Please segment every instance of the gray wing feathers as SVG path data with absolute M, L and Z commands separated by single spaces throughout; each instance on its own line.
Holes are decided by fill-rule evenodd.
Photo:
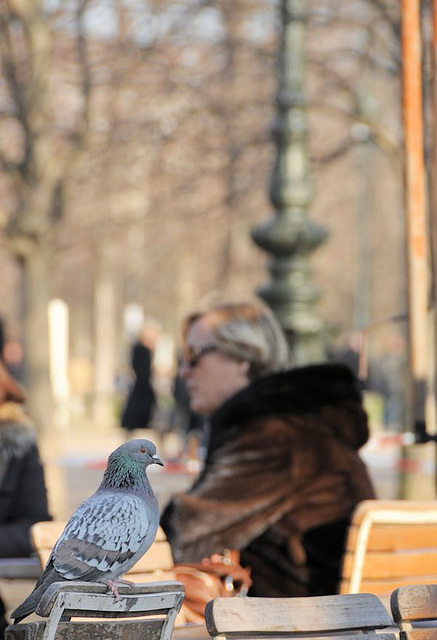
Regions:
M 152 542 L 156 533 L 157 522 L 151 517 L 143 501 L 139 497 L 123 495 L 122 501 L 112 494 L 95 495 L 80 506 L 68 524 L 53 550 L 51 558 L 57 572 L 67 579 L 99 580 L 102 574 L 121 575 L 145 552 Z

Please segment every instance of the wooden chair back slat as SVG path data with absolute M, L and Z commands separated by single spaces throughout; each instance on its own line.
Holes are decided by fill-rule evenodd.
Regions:
M 431 620 L 437 620 L 437 583 L 430 585 L 422 585 L 408 586 L 396 589 L 391 595 L 390 604 L 394 620 L 398 623 L 415 621 L 415 622 Z
M 282 598 L 218 598 L 207 604 L 205 611 L 205 620 L 209 634 L 213 637 L 221 636 L 230 637 L 248 637 L 283 636 L 296 637 L 311 634 L 319 636 L 327 635 L 331 636 L 338 632 L 365 630 L 370 632 L 392 626 L 392 621 L 381 601 L 372 594 L 360 594 L 358 595 Z
M 420 585 L 428 583 L 434 579 L 433 575 L 428 577 L 422 576 L 414 578 L 410 577 L 402 579 L 397 578 L 390 580 L 377 579 L 375 580 L 362 580 L 360 588 L 363 593 L 372 593 L 382 598 L 386 599 L 396 588 L 415 584 Z
M 108 640 L 133 640 L 137 638 L 140 640 L 160 640 L 162 628 L 162 621 L 150 621 L 146 624 L 142 621 L 138 622 L 117 620 L 117 621 L 60 622 L 57 629 L 56 640 L 76 640 L 80 639 L 93 640 L 101 639 Z M 27 630 L 21 629 L 17 629 L 13 631 L 14 636 L 8 632 L 6 636 L 5 640 L 43 640 L 44 633 L 44 629 L 40 623 L 29 623 Z
M 400 640 L 437 640 L 437 628 L 423 628 L 421 629 L 412 629 L 409 631 L 400 630 L 399 637 Z
M 428 585 L 410 585 L 396 589 L 391 595 L 390 604 L 394 620 L 399 625 L 400 631 L 400 640 L 437 640 L 437 584 L 430 584 Z
M 45 620 L 15 625 L 6 628 L 5 640 L 54 640 L 58 638 L 73 640 L 78 637 L 96 640 L 121 640 L 125 638 L 132 640 L 170 640 L 176 617 L 182 605 L 184 590 L 183 585 L 175 581 L 154 583 L 129 587 L 119 586 L 119 596 L 116 600 L 104 584 L 68 581 L 52 584 L 44 594 L 35 612 Z M 71 622 L 72 617 L 80 617 L 81 621 Z
M 413 577 L 428 576 L 433 575 L 437 577 L 437 546 L 435 550 L 428 550 L 397 554 L 393 552 L 369 551 L 365 563 L 365 573 L 363 570 L 363 575 L 369 579 L 385 579 L 402 578 L 406 576 Z M 353 555 L 347 555 L 344 560 L 343 567 L 343 578 L 350 578 L 353 572 L 354 566 L 354 560 Z M 422 582 L 427 582 L 427 580 L 422 580 Z
M 95 640 L 99 639 L 110 640 L 133 640 L 137 638 L 140 640 L 160 640 L 162 628 L 162 620 L 150 621 L 146 624 L 142 621 L 127 621 L 118 620 L 114 621 L 60 622 L 57 629 L 56 636 L 56 640 L 77 640 L 81 638 L 88 640 Z M 5 640 L 43 640 L 44 632 L 44 628 L 40 622 L 28 623 L 25 630 L 23 625 L 19 625 L 12 631 L 6 632 Z
M 341 594 L 370 592 L 380 595 L 389 595 L 395 588 L 407 584 L 437 582 L 437 502 L 431 502 L 370 500 L 360 503 L 355 511 L 349 528 L 343 562 L 341 582 L 339 590 Z
M 378 523 L 370 530 L 368 541 L 369 548 L 375 551 L 392 551 L 422 548 L 435 548 L 435 524 L 427 525 L 407 524 L 397 523 L 395 530 L 392 524 Z M 349 532 L 347 543 L 347 550 L 353 551 L 356 546 L 357 536 L 359 528 L 356 526 L 351 526 Z

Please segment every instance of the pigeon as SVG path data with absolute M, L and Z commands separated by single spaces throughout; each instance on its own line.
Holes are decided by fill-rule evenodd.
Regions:
M 124 444 L 111 453 L 102 481 L 96 492 L 77 507 L 54 546 L 45 568 L 32 593 L 11 614 L 15 624 L 34 612 L 44 592 L 54 582 L 71 580 L 103 583 L 107 585 L 117 600 L 118 596 L 117 583 L 133 584 L 120 579 L 147 551 L 155 539 L 159 522 L 158 504 L 146 474 L 146 468 L 152 464 L 164 465 L 157 455 L 155 445 L 147 439 L 134 439 Z

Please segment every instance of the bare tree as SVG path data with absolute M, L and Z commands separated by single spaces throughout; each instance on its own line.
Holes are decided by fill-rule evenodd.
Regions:
M 3 87 L 0 105 L 0 127 L 7 135 L 0 149 L 0 172 L 1 187 L 5 203 L 5 225 L 3 239 L 21 266 L 26 351 L 30 410 L 39 430 L 51 423 L 51 397 L 48 364 L 48 336 L 47 309 L 51 294 L 50 274 L 55 228 L 63 213 L 63 192 L 86 135 L 89 91 L 86 48 L 81 21 L 87 0 L 80 1 L 74 16 L 70 16 L 76 26 L 76 37 L 73 42 L 74 50 L 62 51 L 62 42 L 57 42 L 53 22 L 63 18 L 59 13 L 49 14 L 42 0 L 2 0 L 0 7 L 0 63 Z M 62 81 L 58 58 L 66 54 L 75 68 L 76 82 L 74 90 L 77 106 L 75 114 L 70 111 L 68 119 L 62 107 L 62 92 L 66 87 L 53 86 Z
M 123 304 L 134 301 L 158 316 L 168 330 L 175 330 L 180 314 L 214 288 L 237 295 L 251 294 L 264 277 L 264 259 L 249 239 L 250 229 L 269 215 L 267 185 L 273 162 L 273 147 L 269 133 L 274 114 L 278 3 L 274 0 L 217 0 L 133 2 L 124 0 L 47 3 L 40 0 L 0 0 L 1 33 L 0 138 L 0 189 L 3 204 L 0 219 L 6 221 L 1 242 L 6 243 L 22 267 L 28 313 L 27 348 L 31 376 L 29 390 L 45 411 L 49 392 L 37 388 L 47 378 L 46 307 L 51 293 L 64 297 L 71 310 L 73 355 L 77 350 L 96 366 L 96 344 L 102 353 L 120 348 L 120 329 Z M 341 163 L 350 160 L 359 145 L 360 126 L 367 127 L 373 148 L 383 148 L 397 163 L 400 135 L 395 96 L 399 61 L 396 4 L 394 0 L 310 0 L 309 73 L 312 158 L 318 181 L 332 171 L 343 180 Z M 112 334 L 103 345 L 93 302 L 99 298 L 97 282 L 110 289 L 113 302 Z M 347 315 L 349 294 L 348 270 L 339 268 L 341 277 L 331 276 L 339 285 L 329 294 L 337 313 Z M 380 110 L 373 114 L 362 99 L 373 94 Z M 321 275 L 330 274 L 336 255 L 327 258 Z M 109 386 L 113 373 L 107 363 L 100 361 Z M 339 207 L 331 225 L 336 225 L 346 209 Z M 314 201 L 317 209 L 327 194 L 319 194 Z M 38 424 L 42 425 L 49 419 L 46 412 Z M 348 164 L 348 177 L 357 178 Z M 96 10 L 108 12 L 107 21 Z

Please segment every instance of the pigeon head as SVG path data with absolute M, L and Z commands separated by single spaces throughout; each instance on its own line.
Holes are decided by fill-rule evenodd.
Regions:
M 156 453 L 156 447 L 151 441 L 144 439 L 135 439 L 123 444 L 110 454 L 101 487 L 128 488 L 134 487 L 143 488 L 147 482 L 146 469 L 150 464 L 157 464 L 163 467 L 163 463 Z
M 129 459 L 135 461 L 144 468 L 152 464 L 158 464 L 163 467 L 163 462 L 157 455 L 157 450 L 155 445 L 151 441 L 144 439 L 135 439 L 127 442 L 116 449 L 110 456 L 109 461 L 114 458 Z

